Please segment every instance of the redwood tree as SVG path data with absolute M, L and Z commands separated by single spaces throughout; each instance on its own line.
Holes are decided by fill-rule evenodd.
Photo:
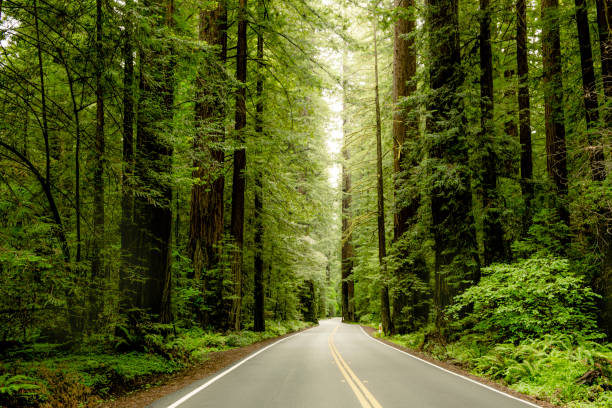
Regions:
M 236 94 L 235 128 L 237 135 L 239 147 L 235 149 L 233 156 L 232 203 L 231 224 L 230 231 L 234 246 L 231 263 L 234 290 L 230 316 L 230 327 L 239 331 L 241 323 L 240 319 L 242 298 L 242 267 L 244 236 L 244 220 L 246 180 L 244 174 L 246 167 L 246 150 L 242 145 L 244 141 L 244 131 L 247 120 L 246 97 L 247 61 L 247 0 L 240 0 L 238 12 L 238 26 L 236 72 L 236 78 L 239 83 L 239 88 Z
M 223 172 L 224 164 L 224 152 L 221 145 L 224 140 L 225 94 L 226 83 L 224 73 L 224 66 L 227 51 L 227 14 L 224 1 L 219 1 L 217 7 L 211 10 L 200 10 L 199 21 L 199 39 L 217 48 L 215 55 L 203 55 L 196 81 L 196 102 L 195 106 L 196 132 L 193 145 L 194 154 L 193 173 L 194 182 L 191 193 L 190 223 L 188 249 L 194 272 L 194 279 L 200 288 L 205 310 L 200 313 L 201 324 L 204 328 L 210 323 L 217 327 L 226 323 L 227 316 L 224 316 L 225 307 L 222 297 L 222 278 L 219 271 L 213 276 L 205 271 L 219 269 L 220 243 L 223 237 L 224 193 L 225 180 Z M 209 299 L 207 293 L 214 294 Z

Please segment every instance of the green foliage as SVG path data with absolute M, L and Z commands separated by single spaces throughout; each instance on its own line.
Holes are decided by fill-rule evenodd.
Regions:
M 93 353 L 81 354 L 67 353 L 57 356 L 49 356 L 58 353 L 56 345 L 36 346 L 11 354 L 13 361 L 0 363 L 0 403 L 16 399 L 25 406 L 37 406 L 43 402 L 55 406 L 70 406 L 75 401 L 62 399 L 68 397 L 64 391 L 70 388 L 83 401 L 94 401 L 99 397 L 103 398 L 125 391 L 132 391 L 146 385 L 162 376 L 205 361 L 209 352 L 216 352 L 249 345 L 259 341 L 284 335 L 288 333 L 306 328 L 309 324 L 299 321 L 266 321 L 267 331 L 260 333 L 250 331 L 232 332 L 225 334 L 205 331 L 199 328 L 192 328 L 178 332 L 176 336 L 165 336 L 151 332 L 137 335 L 131 334 L 125 327 L 124 341 L 132 341 L 131 346 L 135 346 L 140 340 L 139 351 L 134 350 L 122 353 Z M 168 328 L 150 324 L 145 326 L 157 330 L 163 330 Z M 120 343 L 123 348 L 129 343 Z
M 27 397 L 36 394 L 32 391 L 39 389 L 41 387 L 34 383 L 36 379 L 23 375 L 16 375 L 4 374 L 0 376 L 0 394 L 4 394 L 5 396 L 12 397 L 16 394 L 20 394 L 20 397 Z
M 483 270 L 483 276 L 479 284 L 469 288 L 455 299 L 455 304 L 449 308 L 449 313 L 458 319 L 458 328 L 466 328 L 468 332 L 486 333 L 493 341 L 517 341 L 529 338 L 536 338 L 548 334 L 571 333 L 592 338 L 598 337 L 595 310 L 596 295 L 586 286 L 582 279 L 573 275 L 569 270 L 569 263 L 566 259 L 546 258 L 533 258 L 513 264 L 497 264 Z M 460 320 L 470 308 L 474 308 L 472 312 Z
M 521 240 L 515 242 L 512 248 L 516 257 L 521 258 L 555 256 L 561 256 L 567 252 L 567 236 L 570 229 L 559 218 L 558 214 L 553 210 L 544 208 L 538 211 L 533 218 L 533 223 L 530 227 L 527 236 Z

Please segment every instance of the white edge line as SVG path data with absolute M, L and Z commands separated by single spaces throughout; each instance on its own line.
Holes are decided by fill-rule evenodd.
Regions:
M 284 341 L 301 334 L 305 331 L 312 329 L 310 328 L 281 339 L 267 346 L 245 358 L 229 368 L 219 374 L 194 390 L 189 393 L 170 405 L 165 408 L 176 408 L 186 401 L 194 396 L 198 393 L 205 389 L 215 382 L 239 367 L 243 364 L 272 347 Z
M 381 341 L 374 337 L 366 333 L 361 325 L 360 328 L 364 335 L 377 343 L 392 349 L 396 351 L 404 354 L 412 358 L 451 374 L 473 383 L 500 394 L 523 403 L 532 407 L 541 408 L 541 406 L 532 403 L 504 392 L 497 389 L 484 384 L 480 382 L 465 376 L 452 371 L 446 369 L 430 362 L 415 356 L 409 353 L 394 347 Z

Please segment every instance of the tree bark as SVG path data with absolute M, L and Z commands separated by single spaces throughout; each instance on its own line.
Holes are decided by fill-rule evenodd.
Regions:
M 602 181 L 605 177 L 605 167 L 603 146 L 598 129 L 599 121 L 599 107 L 593 61 L 588 16 L 588 9 L 585 0 L 575 0 L 575 10 L 580 51 L 583 91 L 583 98 L 588 137 L 588 144 L 587 149 L 591 167 L 592 177 L 594 181 Z
M 612 42 L 610 34 L 610 30 L 612 29 L 611 21 L 612 11 L 612 0 L 596 0 L 598 26 L 599 34 L 599 41 L 601 57 L 601 63 L 603 86 L 605 97 L 608 99 L 612 98 Z M 607 129 L 611 128 L 612 114 L 606 113 L 605 118 Z
M 246 149 L 241 145 L 234 151 L 233 158 L 234 162 L 232 194 L 231 234 L 234 246 L 231 263 L 234 290 L 230 316 L 230 326 L 235 330 L 240 330 L 241 322 L 242 282 L 242 261 L 243 257 L 245 193 L 246 183 L 244 172 L 246 165 Z M 240 87 L 236 94 L 235 129 L 237 133 L 239 146 L 244 143 L 244 130 L 247 121 L 246 102 L 247 56 L 247 0 L 240 0 L 239 5 L 237 48 L 236 77 Z
M 263 270 L 263 236 L 264 228 L 262 216 L 263 216 L 263 206 L 262 202 L 263 192 L 262 175 L 261 168 L 258 168 L 255 178 L 255 231 L 254 244 L 255 248 L 254 265 L 254 331 L 259 332 L 265 331 L 264 283 Z M 263 68 L 264 48 L 263 25 L 266 18 L 266 14 L 264 8 L 263 0 L 258 0 L 258 6 L 260 18 L 260 23 L 257 35 L 257 60 L 258 66 L 256 92 L 256 121 L 255 132 L 259 139 L 263 139 L 263 116 L 264 108 L 263 97 L 264 77 Z
M 174 66 L 171 48 L 165 43 L 161 50 L 143 49 L 140 59 L 142 72 L 140 82 L 139 107 L 145 107 L 138 112 L 137 133 L 136 175 L 141 187 L 147 192 L 147 196 L 138 196 L 135 200 L 134 214 L 137 233 L 135 252 L 137 271 L 145 274 L 137 285 L 135 306 L 156 316 L 161 323 L 171 322 L 171 236 L 172 214 L 172 187 L 169 178 L 172 168 L 172 146 L 167 138 L 165 131 L 173 117 L 174 87 L 173 77 Z M 157 16 L 170 29 L 173 25 L 173 17 L 174 5 L 172 0 L 157 0 L 153 2 L 146 2 L 145 6 L 157 6 L 161 9 L 165 7 L 165 15 Z M 158 37 L 154 41 L 165 41 Z
M 485 266 L 496 262 L 501 262 L 509 259 L 509 247 L 504 240 L 504 230 L 500 219 L 503 210 L 500 206 L 497 190 L 497 156 L 495 151 L 494 101 L 492 51 L 491 42 L 491 13 L 489 0 L 480 0 L 480 32 L 479 36 L 480 48 L 480 91 L 481 129 L 477 148 L 480 149 L 479 156 L 481 161 L 480 178 L 480 191 L 482 196 L 483 218 L 483 243 L 484 249 L 483 258 Z
M 223 172 L 225 155 L 221 145 L 224 140 L 224 119 L 226 112 L 224 93 L 226 85 L 224 70 L 227 45 L 227 14 L 224 1 L 219 1 L 216 9 L 209 11 L 200 11 L 199 39 L 210 45 L 219 47 L 217 58 L 213 63 L 205 62 L 196 79 L 197 97 L 195 112 L 197 133 L 194 142 L 194 182 L 191 192 L 190 227 L 188 249 L 194 272 L 194 280 L 200 285 L 205 310 L 200 313 L 201 327 L 206 327 L 209 323 L 216 327 L 220 327 L 227 323 L 226 308 L 222 299 L 222 280 L 219 263 L 221 250 L 220 245 L 223 235 L 224 201 L 224 192 L 225 180 Z M 205 272 L 217 269 L 216 276 Z M 206 292 L 213 292 L 216 296 L 209 298 Z
M 93 240 L 91 272 L 91 281 L 92 289 L 90 293 L 90 323 L 95 322 L 102 309 L 102 294 L 99 289 L 104 276 L 103 269 L 102 252 L 104 248 L 105 224 L 105 211 L 104 202 L 105 192 L 103 176 L 104 170 L 105 141 L 104 126 L 104 88 L 102 74 L 104 66 L 102 35 L 102 25 L 103 15 L 102 0 L 96 0 L 96 43 L 95 47 L 96 57 L 95 82 L 96 88 L 96 125 L 94 149 L 93 172 Z
M 427 123 L 428 136 L 431 141 L 429 155 L 433 160 L 431 196 L 432 228 L 434 239 L 435 269 L 434 304 L 436 311 L 436 323 L 439 330 L 445 325 L 444 308 L 449 305 L 453 297 L 480 278 L 477 247 L 472 210 L 472 196 L 470 174 L 468 167 L 468 144 L 463 130 L 465 126 L 464 103 L 459 90 L 464 78 L 462 71 L 459 39 L 458 0 L 426 0 L 427 19 L 426 24 L 430 31 L 429 41 L 430 63 L 429 75 L 431 94 L 427 103 L 428 109 L 431 113 Z
M 381 287 L 380 291 L 381 303 L 381 318 L 384 334 L 390 334 L 394 332 L 393 323 L 391 319 L 386 260 L 386 250 L 384 192 L 382 162 L 382 127 L 380 107 L 379 86 L 378 59 L 378 51 L 377 32 L 378 30 L 377 17 L 373 12 L 374 24 L 373 36 L 374 48 L 375 99 L 376 131 L 377 161 L 377 215 L 379 264 L 381 277 Z
M 523 218 L 523 233 L 526 233 L 532 223 L 533 211 L 532 205 L 534 197 L 532 149 L 530 112 L 529 73 L 527 39 L 527 27 L 526 4 L 526 0 L 517 0 L 516 4 L 517 18 L 517 61 L 518 83 L 519 131 L 519 138 L 521 146 L 521 173 L 520 182 L 522 194 L 525 205 L 525 214 Z
M 414 5 L 414 0 L 395 0 L 396 9 L 402 13 L 395 24 L 394 43 L 394 72 L 393 85 L 394 117 L 393 125 L 394 185 L 395 210 L 394 217 L 394 243 L 398 242 L 407 231 L 418 222 L 417 217 L 420 204 L 420 195 L 416 188 L 408 188 L 410 182 L 409 175 L 410 170 L 419 165 L 418 160 L 410 149 L 410 143 L 418 144 L 419 138 L 418 122 L 412 104 L 402 104 L 402 99 L 412 95 L 416 90 L 415 78 L 417 63 L 417 56 L 414 36 L 416 28 Z M 392 320 L 395 330 L 401 334 L 415 328 L 415 323 L 419 320 L 423 322 L 427 320 L 429 310 L 427 304 L 419 306 L 425 299 L 413 290 L 413 286 L 408 283 L 415 276 L 423 282 L 428 282 L 429 274 L 421 257 L 417 255 L 419 259 L 415 260 L 411 265 L 403 264 L 395 272 L 397 283 L 392 301 Z M 397 253 L 400 258 L 408 259 L 411 255 L 406 250 Z M 410 306 L 413 315 L 407 315 L 402 312 L 406 305 Z
M 542 37 L 543 63 L 543 81 L 545 109 L 546 146 L 547 158 L 547 170 L 550 178 L 553 182 L 556 189 L 557 209 L 561 220 L 569 227 L 570 217 L 567 206 L 568 180 L 564 117 L 560 35 L 558 16 L 558 0 L 542 0 L 542 18 L 543 22 Z
M 134 205 L 133 182 L 134 164 L 134 73 L 133 40 L 133 26 L 131 13 L 133 6 L 133 0 L 126 0 L 123 10 L 124 40 L 122 53 L 124 65 L 123 76 L 123 123 L 122 158 L 121 212 L 121 223 L 120 227 L 121 241 L 121 260 L 119 286 L 120 298 L 120 310 L 122 314 L 132 306 L 130 290 L 132 285 L 131 269 L 133 262 L 135 232 L 133 220 Z
M 343 77 L 343 122 L 342 126 L 343 132 L 343 140 L 342 153 L 343 157 L 342 166 L 342 234 L 341 257 L 341 309 L 343 321 L 351 322 L 355 320 L 354 295 L 353 264 L 354 249 L 352 242 L 352 235 L 350 219 L 351 215 L 352 191 L 351 178 L 351 174 L 349 166 L 350 156 L 350 150 L 348 144 L 348 124 L 347 120 L 348 112 L 348 105 L 347 92 L 348 82 L 346 79 L 346 50 L 343 55 L 343 65 L 342 69 Z

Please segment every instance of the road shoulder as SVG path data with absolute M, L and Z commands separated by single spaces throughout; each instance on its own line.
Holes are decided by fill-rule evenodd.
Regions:
M 520 393 L 492 380 L 474 375 L 469 372 L 462 369 L 462 368 L 448 362 L 438 360 L 424 353 L 397 344 L 389 340 L 376 337 L 375 334 L 377 330 L 369 326 L 359 325 L 364 332 L 373 339 L 380 342 L 441 368 L 472 380 L 491 388 L 514 397 L 539 406 L 545 408 L 558 408 L 558 406 L 545 401 L 540 400 L 532 396 Z
M 108 400 L 103 402 L 98 405 L 99 408 L 142 408 L 165 396 L 178 391 L 186 387 L 195 382 L 218 373 L 263 348 L 282 339 L 296 334 L 312 327 L 310 327 L 294 332 L 288 333 L 282 336 L 268 339 L 243 347 L 217 352 L 211 352 L 208 356 L 207 360 L 194 366 L 170 375 L 163 375 L 151 382 L 156 384 L 148 388 L 135 391 L 131 393 L 115 397 L 113 400 Z

